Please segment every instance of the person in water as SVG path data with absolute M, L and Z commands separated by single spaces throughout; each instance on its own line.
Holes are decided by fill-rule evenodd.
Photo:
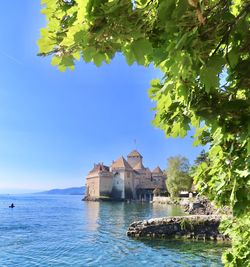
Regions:
M 14 208 L 15 206 L 13 202 L 9 207 L 10 208 Z

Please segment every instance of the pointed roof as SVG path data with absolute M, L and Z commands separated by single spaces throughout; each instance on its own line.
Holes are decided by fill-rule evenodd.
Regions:
M 103 163 L 97 163 L 99 164 L 94 164 L 94 165 L 93 169 L 89 172 L 90 173 L 88 174 L 102 171 L 106 172 L 109 172 L 109 167 L 104 165 Z
M 163 174 L 163 172 L 158 165 L 152 172 L 152 173 Z
M 145 168 L 140 160 L 133 168 L 133 169 L 138 170 L 145 169 Z
M 127 169 L 132 169 L 132 168 L 129 164 L 125 159 L 123 156 L 117 159 L 117 160 L 112 163 L 112 169 L 118 169 L 122 168 Z
M 137 157 L 138 156 L 142 158 L 142 155 L 136 150 L 131 151 L 128 155 L 128 157 Z

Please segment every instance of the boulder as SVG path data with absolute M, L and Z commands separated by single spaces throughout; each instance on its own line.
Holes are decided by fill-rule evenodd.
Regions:
M 222 240 L 224 241 L 229 240 L 229 237 L 220 233 L 219 228 L 221 217 L 214 215 L 191 215 L 187 216 L 176 216 L 170 217 L 156 218 L 148 220 L 140 221 L 135 222 L 130 225 L 127 232 L 127 236 L 132 237 L 144 237 L 163 238 L 168 239 L 177 238 L 200 240 Z

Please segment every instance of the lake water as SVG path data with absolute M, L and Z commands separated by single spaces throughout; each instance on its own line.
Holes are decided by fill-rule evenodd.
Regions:
M 167 266 L 171 267 L 190 266 L 222 266 L 220 258 L 225 246 L 211 242 L 172 241 L 156 240 L 139 241 L 128 238 L 125 234 L 129 224 L 134 221 L 147 218 L 181 214 L 181 210 L 177 207 L 151 204 L 147 203 L 117 203 L 81 202 L 81 196 L 45 196 L 33 195 L 5 196 L 1 195 L 0 200 L 0 267 L 56 266 L 60 267 L 73 266 L 147 266 Z M 13 202 L 17 205 L 13 210 L 7 207 Z

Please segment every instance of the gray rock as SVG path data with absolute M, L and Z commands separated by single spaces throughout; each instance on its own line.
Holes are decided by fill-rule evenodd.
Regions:
M 221 217 L 216 215 L 191 215 L 187 216 L 180 216 L 159 218 L 151 219 L 147 221 L 140 221 L 132 223 L 128 228 L 127 235 L 131 237 L 148 237 L 167 238 L 165 239 L 174 238 L 179 238 L 199 240 L 229 240 L 229 237 L 219 232 L 219 228 Z

